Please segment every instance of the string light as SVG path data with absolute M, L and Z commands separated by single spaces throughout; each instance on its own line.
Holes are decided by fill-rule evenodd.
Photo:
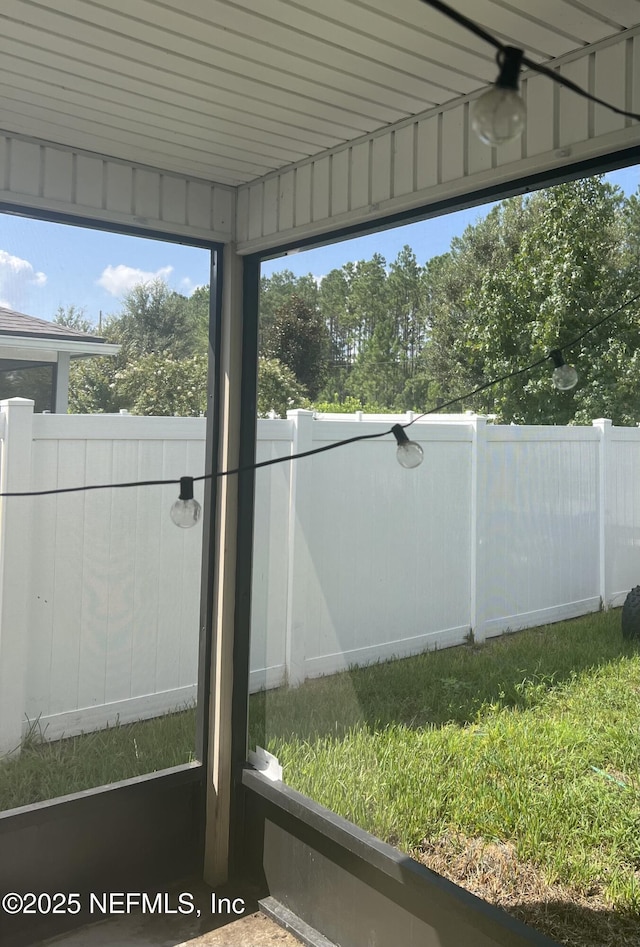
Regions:
M 504 381 L 529 372 L 551 359 L 557 368 L 567 367 L 562 355 L 563 351 L 571 348 L 593 331 L 635 302 L 640 301 L 640 291 L 583 331 L 580 335 L 564 345 L 550 351 L 532 363 L 494 379 L 464 394 L 432 407 L 404 424 L 395 424 L 389 429 L 374 433 L 356 436 L 287 456 L 282 456 L 240 467 L 194 477 L 184 477 L 173 479 L 96 484 L 31 491 L 0 492 L 0 498 L 44 496 L 107 489 L 114 489 L 161 485 L 180 485 L 180 495 L 172 510 L 182 501 L 194 503 L 189 516 L 194 521 L 185 525 L 195 525 L 200 516 L 200 504 L 193 500 L 193 483 L 246 473 L 277 464 L 289 462 L 343 447 L 352 443 L 379 438 L 393 434 L 399 449 L 410 444 L 415 463 L 402 463 L 406 467 L 416 467 L 422 462 L 416 458 L 423 453 L 420 445 L 409 440 L 405 432 L 408 427 L 425 417 L 466 400 Z M 558 366 L 558 356 L 562 362 Z
M 555 366 L 552 376 L 553 383 L 558 390 L 563 391 L 567 391 L 573 389 L 576 385 L 578 381 L 578 374 L 575 368 L 566 363 L 560 350 L 556 349 L 549 352 L 549 358 L 551 358 Z
M 494 47 L 499 51 L 497 57 L 500 68 L 500 74 L 492 89 L 479 98 L 473 110 L 475 116 L 480 105 L 480 119 L 472 118 L 473 128 L 484 142 L 493 145 L 500 144 L 518 137 L 524 128 L 526 113 L 524 105 L 518 94 L 518 75 L 521 67 L 525 66 L 587 99 L 608 109 L 616 114 L 640 121 L 640 114 L 616 106 L 590 93 L 557 71 L 542 65 L 525 56 L 523 50 L 504 45 L 492 34 L 475 22 L 440 0 L 421 0 L 428 6 L 436 10 Z M 509 128 L 512 132 L 509 138 L 502 137 Z
M 500 68 L 499 76 L 492 88 L 477 99 L 473 104 L 471 112 L 472 127 L 483 143 L 495 146 L 514 140 L 522 134 L 526 121 L 526 107 L 519 93 L 519 75 L 523 53 L 521 49 L 508 46 L 498 52 L 496 57 Z
M 170 516 L 175 525 L 181 528 L 190 528 L 196 525 L 200 518 L 201 514 L 201 505 L 194 497 L 193 487 L 194 481 L 193 477 L 185 476 L 180 478 L 180 492 L 179 497 L 172 506 L 170 512 Z
M 404 468 L 411 469 L 416 467 L 422 464 L 424 456 L 422 448 L 417 442 L 409 439 L 405 432 L 401 424 L 396 424 L 390 429 L 396 438 L 397 446 L 396 456 L 399 464 Z

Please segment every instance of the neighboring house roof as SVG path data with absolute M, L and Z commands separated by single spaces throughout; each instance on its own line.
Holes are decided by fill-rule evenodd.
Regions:
M 57 361 L 58 353 L 69 353 L 71 357 L 84 357 L 101 355 L 116 355 L 121 347 L 100 337 L 12 310 L 6 307 L 0 307 L 0 359 L 13 359 L 33 361 Z

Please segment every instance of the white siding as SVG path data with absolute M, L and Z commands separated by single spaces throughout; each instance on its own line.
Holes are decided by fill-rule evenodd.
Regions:
M 298 163 L 294 168 L 262 178 L 263 202 L 238 203 L 237 238 L 240 253 L 266 250 L 279 244 L 326 233 L 343 226 L 371 222 L 399 212 L 420 208 L 444 199 L 462 196 L 486 187 L 514 182 L 526 175 L 571 165 L 575 162 L 639 144 L 640 135 L 637 124 L 594 105 L 570 91 L 562 89 L 546 77 L 530 72 L 523 80 L 522 89 L 528 108 L 527 130 L 520 141 L 494 149 L 480 144 L 470 127 L 469 104 L 474 95 L 444 105 L 328 152 L 332 159 L 329 200 L 314 202 L 313 215 L 308 212 L 310 183 L 317 163 L 327 162 L 327 154 Z M 561 57 L 556 64 L 562 73 L 593 93 L 624 108 L 638 110 L 640 91 L 638 76 L 638 30 L 599 42 L 588 50 Z M 289 210 L 279 214 L 272 201 L 276 200 L 284 207 L 305 208 L 293 217 Z M 252 218 L 253 212 L 263 215 L 268 224 Z M 273 220 L 279 219 L 278 231 L 273 230 Z M 240 186 L 239 193 L 241 199 L 246 187 Z
M 232 240 L 235 210 L 235 192 L 233 188 L 95 156 L 14 136 L 0 135 L 0 201 L 33 211 L 36 216 L 39 211 L 57 212 L 114 226 L 126 226 L 174 235 L 225 243 Z

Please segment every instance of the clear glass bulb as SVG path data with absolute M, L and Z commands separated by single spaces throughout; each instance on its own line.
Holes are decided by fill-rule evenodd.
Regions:
M 398 423 L 393 425 L 391 431 L 396 439 L 397 447 L 397 451 L 396 456 L 399 464 L 405 468 L 409 469 L 417 467 L 422 463 L 424 456 L 421 446 L 416 442 L 410 440 L 406 434 L 403 425 Z
M 578 374 L 575 368 L 567 364 L 564 364 L 555 368 L 552 374 L 552 379 L 555 386 L 558 390 L 565 391 L 573 389 L 576 385 L 578 381 Z
M 510 88 L 495 84 L 492 88 L 477 99 L 472 106 L 472 126 L 481 141 L 489 145 L 496 146 L 514 140 L 522 134 L 526 123 L 526 107 L 517 89 Z
M 193 485 L 194 481 L 192 477 L 185 476 L 180 478 L 180 490 L 179 497 L 172 506 L 170 512 L 170 516 L 175 525 L 181 528 L 189 528 L 195 526 L 199 520 L 201 515 L 201 506 L 199 502 L 194 499 L 193 490 Z
M 200 518 L 201 514 L 201 506 L 199 502 L 193 498 L 188 500 L 177 499 L 172 506 L 170 512 L 170 516 L 174 524 L 181 528 L 190 528 L 196 525 Z
M 397 447 L 396 456 L 399 464 L 403 467 L 409 469 L 417 467 L 423 463 L 424 455 L 422 447 L 415 441 L 408 440 Z

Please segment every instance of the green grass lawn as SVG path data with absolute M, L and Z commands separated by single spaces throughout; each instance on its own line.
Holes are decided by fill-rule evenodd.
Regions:
M 251 743 L 265 746 L 279 757 L 288 784 L 479 894 L 499 903 L 568 945 L 640 944 L 640 646 L 622 641 L 619 610 L 492 639 L 313 680 L 296 690 L 278 689 L 251 698 Z M 189 761 L 194 746 L 194 714 L 190 712 L 51 744 L 29 741 L 18 759 L 0 766 L 0 804 L 5 808 Z
M 255 696 L 253 708 L 253 735 L 279 757 L 288 784 L 481 895 L 490 898 L 568 945 L 640 944 L 640 647 L 622 641 L 619 610 L 501 637 L 481 646 L 472 644 L 311 681 L 295 692 L 275 691 Z M 519 891 L 510 881 L 518 874 Z M 549 900 L 562 907 L 549 910 Z
M 35 723 L 26 737 L 20 755 L 7 761 L 0 761 L 0 811 L 6 810 L 99 786 L 193 761 L 195 741 L 195 711 L 191 709 L 152 720 L 114 727 L 54 742 L 47 742 Z

